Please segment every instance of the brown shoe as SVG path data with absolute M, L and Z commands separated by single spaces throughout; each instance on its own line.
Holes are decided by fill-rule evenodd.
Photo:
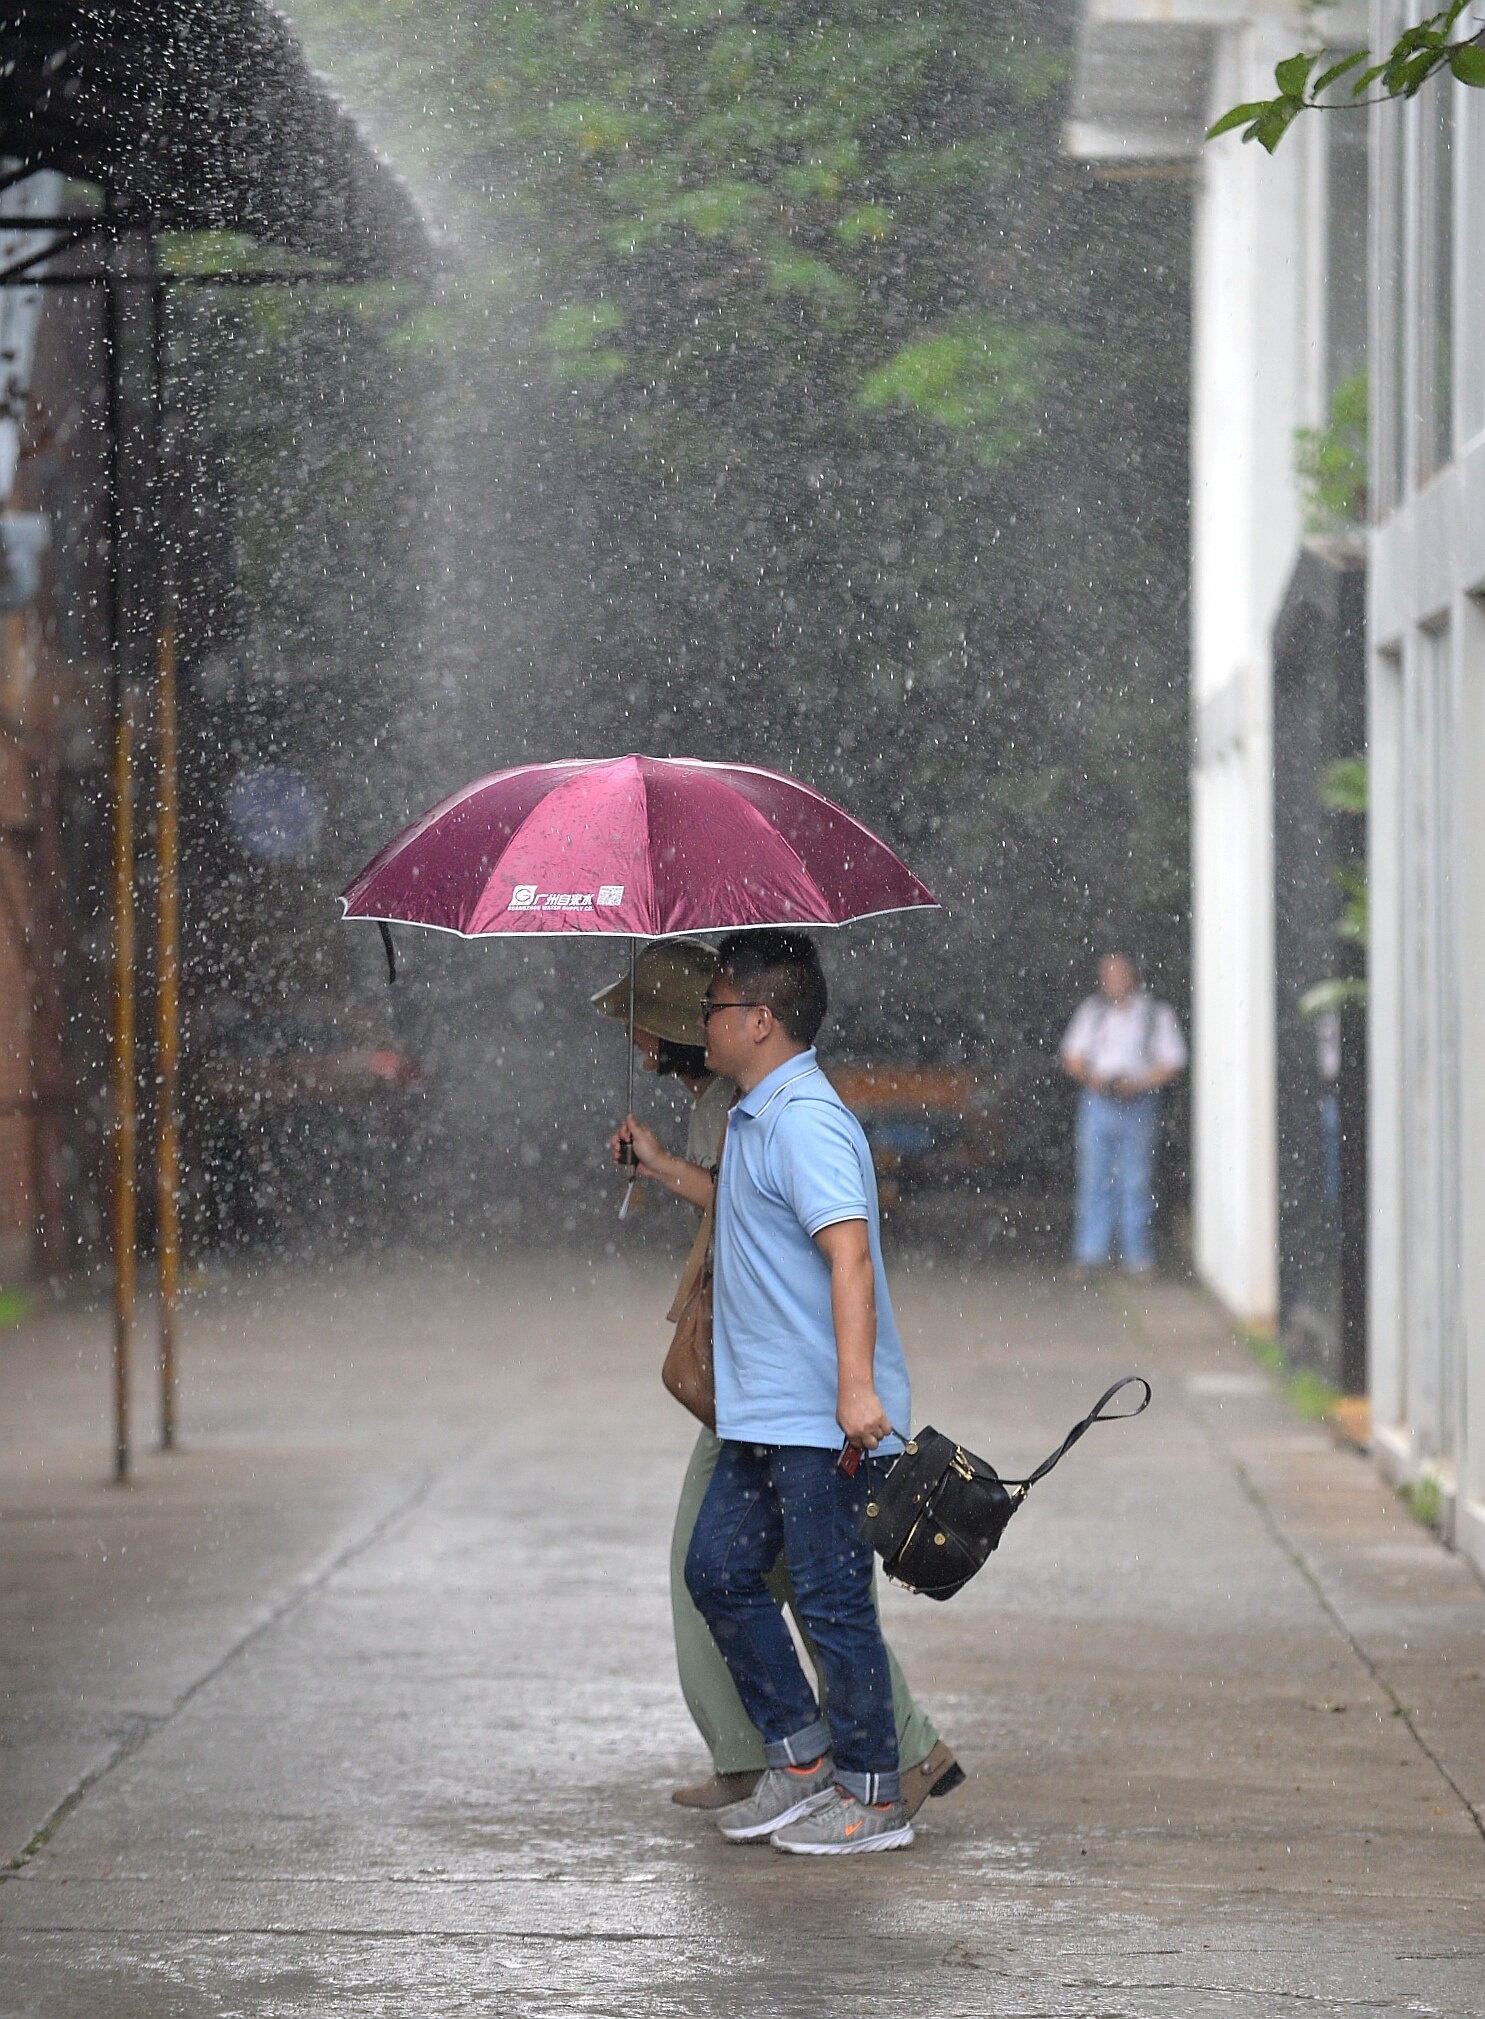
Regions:
M 744 1799 L 752 1793 L 761 1777 L 759 1771 L 725 1773 L 714 1772 L 706 1782 L 690 1787 L 673 1790 L 672 1802 L 684 1807 L 703 1810 L 718 1810 Z
M 929 1755 L 915 1767 L 903 1771 L 901 1775 L 901 1797 L 910 1821 L 930 1796 L 941 1797 L 950 1793 L 965 1781 L 966 1776 L 953 1754 L 942 1740 L 937 1740 Z

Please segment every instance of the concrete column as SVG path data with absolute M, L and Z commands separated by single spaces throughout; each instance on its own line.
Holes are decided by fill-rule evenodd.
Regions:
M 1368 984 L 1369 1092 L 1368 1096 L 1369 1244 L 1368 1353 L 1373 1434 L 1379 1444 L 1398 1437 L 1407 1412 L 1403 1323 L 1403 1138 L 1401 808 L 1402 680 L 1400 652 L 1393 646 L 1371 654 L 1368 703 L 1368 893 L 1369 915 Z
M 1312 244 L 1313 136 L 1299 130 L 1273 159 L 1232 135 L 1204 150 L 1197 207 L 1193 315 L 1193 823 L 1194 1231 L 1198 1272 L 1240 1319 L 1268 1324 L 1277 1313 L 1277 1170 L 1274 1042 L 1271 633 L 1303 534 L 1294 471 L 1294 429 L 1312 421 L 1316 292 L 1305 256 Z M 1212 112 L 1272 89 L 1273 64 L 1293 49 L 1294 26 L 1279 17 L 1225 32 L 1218 43 L 1212 86 Z
M 1456 760 L 1460 775 L 1457 832 L 1457 868 L 1454 893 L 1458 947 L 1460 1154 L 1460 1241 L 1458 1418 L 1456 1428 L 1456 1541 L 1485 1572 L 1485 921 L 1477 895 L 1485 885 L 1485 797 L 1476 786 L 1485 752 L 1485 612 L 1476 596 L 1461 597 L 1457 613 L 1458 733 Z

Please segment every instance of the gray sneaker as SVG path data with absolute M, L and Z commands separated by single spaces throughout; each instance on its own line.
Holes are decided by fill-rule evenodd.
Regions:
M 831 1787 L 830 1798 L 790 1825 L 777 1829 L 770 1840 L 776 1850 L 807 1855 L 840 1855 L 905 1848 L 914 1842 L 915 1832 L 901 1800 L 884 1807 L 863 1805 L 839 1787 Z
M 724 1837 L 735 1843 L 771 1838 L 782 1827 L 804 1817 L 831 1798 L 834 1791 L 834 1763 L 828 1753 L 809 1770 L 787 1767 L 765 1769 L 751 1795 L 717 1812 L 717 1826 Z

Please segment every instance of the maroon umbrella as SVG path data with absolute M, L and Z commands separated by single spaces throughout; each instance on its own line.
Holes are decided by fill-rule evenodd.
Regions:
M 432 809 L 384 848 L 343 893 L 346 917 L 417 924 L 468 936 L 568 932 L 652 938 L 690 932 L 768 925 L 836 925 L 883 912 L 936 905 L 929 891 L 874 834 L 808 785 L 755 767 L 629 756 L 517 767 L 478 780 Z
M 806 784 L 759 768 L 698 761 L 631 756 L 515 767 L 478 780 L 439 804 L 383 848 L 342 894 L 346 918 L 380 922 L 394 973 L 389 924 L 398 921 L 475 937 L 552 933 L 628 936 L 630 942 L 630 1110 L 633 1105 L 633 965 L 637 940 L 704 931 L 767 926 L 836 925 L 885 912 L 937 906 L 930 892 L 872 832 Z

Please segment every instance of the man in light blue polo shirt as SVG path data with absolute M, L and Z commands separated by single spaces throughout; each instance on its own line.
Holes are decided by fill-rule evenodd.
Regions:
M 865 1136 L 822 1073 L 811 1045 L 827 1008 L 826 987 L 813 942 L 797 932 L 758 931 L 728 937 L 705 1006 L 708 1069 L 733 1079 L 742 1091 L 730 1119 L 716 1194 L 714 1349 L 719 1457 L 696 1523 L 685 1567 L 686 1583 L 730 1670 L 747 1713 L 764 1737 L 767 1768 L 750 1797 L 719 1812 L 718 1827 L 732 1841 L 770 1840 L 780 1850 L 819 1855 L 896 1848 L 914 1839 L 900 1794 L 890 1675 L 874 1602 L 872 1553 L 855 1532 L 870 1488 L 907 1431 L 911 1395 L 881 1258 L 875 1177 Z M 765 1580 L 783 1547 L 798 1610 L 819 1655 L 825 1684 L 822 1714 Z M 842 1469 L 843 1444 L 862 1454 L 850 1472 Z

